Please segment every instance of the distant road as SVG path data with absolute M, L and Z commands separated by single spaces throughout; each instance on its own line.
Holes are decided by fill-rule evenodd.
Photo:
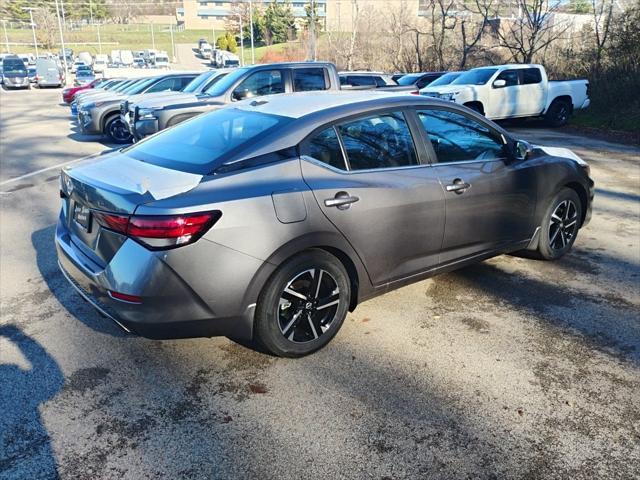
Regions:
M 176 51 L 178 68 L 193 69 L 203 69 L 209 66 L 209 62 L 196 56 L 195 52 L 193 50 L 195 46 L 194 42 L 189 44 L 176 44 Z

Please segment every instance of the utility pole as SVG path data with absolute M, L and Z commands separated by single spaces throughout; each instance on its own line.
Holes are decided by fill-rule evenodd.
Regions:
M 55 0 L 56 12 L 59 27 L 61 43 L 61 47 L 63 55 L 63 61 L 64 73 L 65 85 L 67 82 L 67 75 L 68 71 L 66 50 L 64 42 L 62 22 L 61 20 L 60 11 L 58 5 L 58 0 Z
M 33 8 L 29 7 L 24 7 L 22 10 L 28 11 L 30 15 L 30 18 L 32 30 L 33 39 L 36 55 L 36 59 L 38 56 L 38 47 L 36 37 L 35 28 L 35 24 L 33 18 Z
M 254 28 L 253 17 L 252 0 L 249 0 L 250 25 L 250 29 L 251 49 L 251 60 L 252 64 L 255 64 L 254 40 Z
M 170 33 L 172 49 L 172 57 L 173 55 L 172 62 L 175 63 L 176 61 L 176 51 L 174 41 L 173 29 L 173 25 L 171 24 L 169 25 L 170 29 Z
M 151 22 L 151 28 L 152 46 L 153 50 L 155 50 L 155 42 L 154 31 L 153 22 Z
M 99 23 L 95 23 L 97 31 L 97 36 L 99 47 L 99 52 L 101 55 L 102 51 L 101 47 L 100 28 Z M 91 25 L 94 25 L 94 21 L 92 11 L 92 4 L 91 0 L 89 0 L 90 17 L 90 21 Z
M 242 15 L 238 12 L 240 31 L 240 35 L 241 55 L 241 66 L 245 66 L 244 59 L 244 49 L 243 34 L 243 30 Z
M 311 19 L 309 33 L 309 44 L 310 56 L 309 54 L 311 60 L 316 61 L 317 57 L 316 51 L 315 22 L 315 5 L 314 0 L 311 0 L 310 5 L 311 10 L 310 15 Z
M 6 29 L 6 25 L 7 21 L 6 20 L 2 20 L 4 31 L 5 41 L 7 53 L 10 53 L 10 48 L 7 33 Z
M 212 25 L 212 37 L 213 35 L 212 44 L 212 48 L 214 51 L 217 47 L 216 46 L 216 42 L 215 27 L 216 26 Z

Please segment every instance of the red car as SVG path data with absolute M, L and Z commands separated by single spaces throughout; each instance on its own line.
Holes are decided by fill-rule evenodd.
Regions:
M 90 83 L 85 85 L 66 88 L 62 91 L 63 101 L 69 104 L 73 101 L 76 93 L 90 89 L 94 88 L 100 83 L 106 79 L 99 78 L 101 79 L 96 79 Z

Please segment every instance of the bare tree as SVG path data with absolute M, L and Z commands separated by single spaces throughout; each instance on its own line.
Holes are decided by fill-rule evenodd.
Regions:
M 352 10 L 352 24 L 351 33 L 348 51 L 346 58 L 346 62 L 347 70 L 352 70 L 353 66 L 354 55 L 358 33 L 358 23 L 360 10 L 358 0 L 351 0 Z
M 560 0 L 552 0 L 554 4 L 547 0 L 517 0 L 518 16 L 514 19 L 507 19 L 496 25 L 495 32 L 502 46 L 508 49 L 514 59 L 521 63 L 530 63 L 534 55 L 563 36 L 569 25 L 561 25 L 554 22 L 553 15 L 561 5 Z
M 430 15 L 428 15 L 429 23 L 427 31 L 421 30 L 417 25 L 409 29 L 414 35 L 414 45 L 418 70 L 422 71 L 425 67 L 425 63 L 423 59 L 424 50 L 420 43 L 420 39 L 421 35 L 428 34 L 430 38 L 431 42 L 430 46 L 436 58 L 436 69 L 443 70 L 447 67 L 446 52 L 446 45 L 445 41 L 449 35 L 456 27 L 458 18 L 455 12 L 457 8 L 457 0 L 426 0 L 422 6 L 430 11 Z
M 482 38 L 491 18 L 497 16 L 496 0 L 475 0 L 472 2 L 465 2 L 463 5 L 467 15 L 462 16 L 460 22 L 461 49 L 460 54 L 460 61 L 458 66 L 461 70 L 465 68 L 469 55 L 479 47 Z
M 594 70 L 596 74 L 600 73 L 602 60 L 603 52 L 609 36 L 612 15 L 614 4 L 614 0 L 591 0 L 592 4 L 592 11 L 594 19 L 595 61 Z
M 38 43 L 42 45 L 46 49 L 52 48 L 56 42 L 58 27 L 56 15 L 48 8 L 43 7 L 33 11 L 34 22 L 36 25 L 36 34 Z

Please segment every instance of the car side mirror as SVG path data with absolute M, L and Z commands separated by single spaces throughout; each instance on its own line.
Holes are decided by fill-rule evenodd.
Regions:
M 248 89 L 245 89 L 241 90 L 237 90 L 233 92 L 233 99 L 236 100 L 243 100 L 249 97 L 249 93 L 250 93 Z
M 506 86 L 506 80 L 502 79 L 497 79 L 492 84 L 494 88 L 502 88 Z
M 522 140 L 516 140 L 514 148 L 514 155 L 516 160 L 527 160 L 531 153 L 533 149 L 531 145 L 527 142 Z

